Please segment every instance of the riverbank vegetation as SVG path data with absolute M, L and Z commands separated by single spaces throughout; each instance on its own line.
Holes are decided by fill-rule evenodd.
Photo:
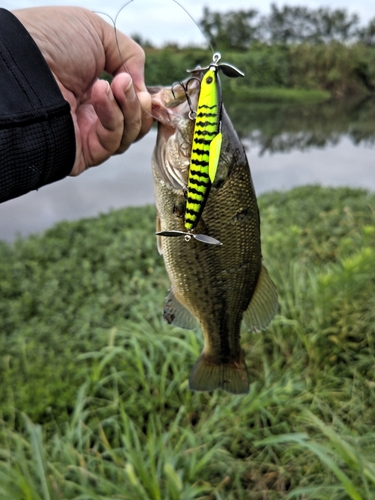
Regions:
M 0 246 L 0 497 L 14 500 L 171 499 L 255 499 L 371 499 L 375 486 L 375 373 L 375 249 L 375 196 L 362 190 L 321 188 L 309 186 L 260 196 L 264 261 L 279 291 L 280 312 L 266 332 L 254 335 L 244 332 L 242 340 L 252 383 L 249 396 L 235 397 L 219 391 L 212 394 L 191 393 L 187 387 L 188 374 L 203 345 L 201 334 L 170 327 L 161 320 L 161 310 L 169 286 L 161 257 L 157 253 L 154 233 L 155 211 L 153 207 L 121 209 L 93 219 L 61 223 L 43 234 Z
M 282 98 L 290 101 L 303 99 L 324 100 L 330 97 L 370 94 L 375 93 L 375 19 L 370 20 L 366 25 L 361 24 L 357 16 L 340 9 L 332 10 L 328 8 L 313 9 L 286 6 L 279 8 L 272 4 L 269 16 L 261 16 L 257 10 L 216 12 L 205 9 L 204 15 L 199 24 L 214 49 L 222 52 L 223 59 L 235 65 L 245 73 L 245 78 L 233 79 L 222 78 L 224 91 L 238 97 L 269 101 Z M 180 47 L 175 43 L 159 48 L 153 47 L 151 43 L 136 36 L 146 50 L 146 80 L 148 85 L 167 84 L 184 79 L 185 69 L 191 69 L 198 64 L 205 66 L 210 62 L 212 54 L 210 50 L 205 50 L 194 47 Z
M 259 100 L 274 100 L 284 98 L 291 100 L 301 100 L 301 92 L 311 91 L 317 100 L 324 100 L 328 97 L 340 97 L 356 95 L 373 94 L 375 89 L 375 47 L 368 47 L 362 44 L 347 45 L 335 42 L 329 44 L 315 45 L 306 44 L 282 46 L 278 45 L 256 44 L 245 52 L 225 51 L 222 55 L 223 59 L 240 68 L 245 74 L 245 78 L 231 79 L 221 77 L 224 95 L 231 94 L 238 97 Z M 185 70 L 193 68 L 198 64 L 205 65 L 211 61 L 211 52 L 195 48 L 184 48 L 167 47 L 160 49 L 146 48 L 146 80 L 148 85 L 167 85 L 185 78 Z M 276 89 L 283 89 L 283 95 Z

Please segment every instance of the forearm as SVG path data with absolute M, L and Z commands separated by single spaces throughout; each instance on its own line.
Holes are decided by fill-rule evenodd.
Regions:
M 63 178 L 71 172 L 75 158 L 75 133 L 69 105 L 64 99 L 48 66 L 34 41 L 22 25 L 10 12 L 0 9 L 0 169 L 0 202 L 19 196 L 29 191 Z

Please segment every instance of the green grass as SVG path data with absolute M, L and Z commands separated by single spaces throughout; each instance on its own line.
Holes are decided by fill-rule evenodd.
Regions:
M 210 394 L 191 393 L 187 387 L 188 374 L 202 347 L 201 334 L 169 327 L 161 321 L 161 310 L 168 285 L 161 257 L 155 251 L 153 207 L 121 210 L 92 219 L 60 224 L 43 234 L 0 247 L 0 497 L 7 500 L 110 499 L 301 499 L 375 499 L 375 291 L 375 196 L 360 190 L 308 187 L 272 193 L 260 197 L 264 260 L 280 294 L 280 312 L 266 332 L 254 335 L 243 331 L 242 341 L 252 382 L 250 393 L 245 397 L 234 397 L 220 391 Z

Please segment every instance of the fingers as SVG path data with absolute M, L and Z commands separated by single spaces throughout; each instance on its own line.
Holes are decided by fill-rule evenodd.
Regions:
M 151 104 L 151 96 L 146 92 L 136 93 L 130 76 L 123 72 L 114 79 L 111 86 L 105 81 L 99 80 L 94 84 L 91 95 L 91 102 L 96 114 L 96 119 L 93 126 L 89 126 L 90 117 L 85 113 L 81 113 L 79 123 L 82 135 L 88 139 L 82 139 L 86 143 L 85 156 L 88 160 L 88 166 L 98 165 L 114 154 L 122 153 L 128 149 L 131 144 L 142 137 L 150 130 L 153 120 L 149 112 Z M 88 131 L 85 135 L 84 130 Z
M 150 130 L 153 120 L 150 114 L 151 104 L 151 98 L 147 91 L 136 93 L 133 82 L 129 81 L 129 75 L 125 73 L 121 73 L 115 77 L 112 83 L 111 88 L 123 115 L 123 131 L 122 138 L 116 153 L 122 153 L 127 150 L 131 144 L 145 135 Z
M 90 163 L 97 165 L 105 160 L 119 148 L 123 135 L 124 119 L 123 114 L 116 101 L 109 83 L 103 80 L 98 80 L 92 88 L 91 99 L 97 117 L 95 125 L 90 132 L 89 144 L 91 160 Z M 132 81 L 128 74 L 126 75 L 128 83 Z
M 146 91 L 138 93 L 138 98 L 141 106 L 142 118 L 141 129 L 137 139 L 138 140 L 148 133 L 152 126 L 154 119 L 151 113 L 151 97 L 150 93 L 146 89 Z
M 116 148 L 110 148 L 111 154 L 122 153 L 127 150 L 132 143 L 142 137 L 150 130 L 153 120 L 151 116 L 151 98 L 146 89 L 144 78 L 145 53 L 141 47 L 129 37 L 117 30 L 96 15 L 95 22 L 100 23 L 101 38 L 105 54 L 105 71 L 114 76 L 111 86 L 115 101 L 122 116 L 122 125 L 121 136 Z M 118 129 L 114 131 L 111 119 L 104 112 L 104 117 L 100 112 L 100 107 L 96 110 L 99 119 L 104 128 L 111 130 L 113 142 L 118 138 Z M 109 146 L 108 133 L 103 129 L 101 136 L 105 147 Z M 116 120 L 113 116 L 114 123 L 117 123 L 118 114 L 116 112 Z

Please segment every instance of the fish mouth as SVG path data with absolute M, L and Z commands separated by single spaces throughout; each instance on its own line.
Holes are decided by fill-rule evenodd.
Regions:
M 195 111 L 197 107 L 200 89 L 200 79 L 189 77 L 184 81 L 176 83 L 168 87 L 149 87 L 148 90 L 151 94 L 152 110 L 152 115 L 158 123 L 158 134 L 153 156 L 153 164 L 154 172 L 171 188 L 181 192 L 186 189 L 191 152 L 195 121 L 191 118 L 191 110 Z
M 200 78 L 194 75 L 194 77 L 189 77 L 183 81 L 174 83 L 172 86 L 166 87 L 159 86 L 153 87 L 146 87 L 151 96 L 152 111 L 152 116 L 161 124 L 169 128 L 174 129 L 179 128 L 180 122 L 186 120 L 190 120 L 189 115 L 192 111 L 196 111 L 199 96 L 200 86 Z
M 157 143 L 159 146 L 168 144 L 169 150 L 174 145 L 173 151 L 178 151 L 178 155 L 183 165 L 190 159 L 193 134 L 195 121 L 191 117 L 191 111 L 195 111 L 197 107 L 200 89 L 200 79 L 194 75 L 194 78 L 190 77 L 183 81 L 175 83 L 167 87 L 148 87 L 148 90 L 151 95 L 152 111 L 152 115 L 158 123 L 158 136 Z M 165 154 L 169 157 L 173 153 L 169 152 Z

